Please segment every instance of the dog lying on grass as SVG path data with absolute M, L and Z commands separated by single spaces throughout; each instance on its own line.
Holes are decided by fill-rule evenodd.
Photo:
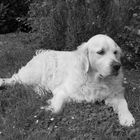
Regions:
M 77 102 L 80 102 L 84 100 L 88 102 L 93 102 L 93 103 L 97 100 L 105 100 L 106 105 L 112 106 L 114 110 L 118 115 L 119 121 L 121 125 L 126 126 L 132 126 L 135 122 L 135 120 L 130 112 L 126 101 L 124 97 L 124 88 L 122 87 L 123 77 L 122 69 L 120 60 L 121 54 L 121 50 L 117 44 L 109 37 L 105 35 L 99 35 L 95 36 L 91 38 L 86 42 L 79 46 L 77 50 L 73 51 L 63 51 L 43 50 L 37 51 L 36 55 L 23 67 L 15 74 L 10 78 L 0 78 L 0 86 L 11 86 L 16 83 L 20 83 L 26 85 L 33 86 L 35 90 L 40 94 L 41 93 L 41 89 L 45 89 L 47 91 L 51 91 L 53 95 L 52 99 L 48 100 L 49 106 L 42 107 L 42 109 L 51 110 L 54 114 L 60 111 L 65 102 L 69 102 L 69 101 L 73 100 Z

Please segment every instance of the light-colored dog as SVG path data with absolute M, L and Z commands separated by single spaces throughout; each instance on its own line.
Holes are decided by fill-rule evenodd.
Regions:
M 51 91 L 53 95 L 53 98 L 49 100 L 49 106 L 41 107 L 47 110 L 50 110 L 55 113 L 59 112 L 66 101 L 67 102 L 74 100 L 80 102 L 84 100 L 88 102 L 94 102 L 97 100 L 105 100 L 105 103 L 113 107 L 118 115 L 119 121 L 121 125 L 126 126 L 132 126 L 135 122 L 135 120 L 130 112 L 126 101 L 124 97 L 124 88 L 122 87 L 123 77 L 120 59 L 121 55 L 121 50 L 115 42 L 109 37 L 105 35 L 96 35 L 80 46 L 79 46 L 77 50 L 71 52 L 65 51 L 41 50 L 37 52 L 36 56 L 33 57 L 31 61 L 28 62 L 26 66 L 22 67 L 19 71 L 10 78 L 0 78 L 0 86 L 13 85 L 16 83 L 20 83 L 25 85 L 29 85 L 33 86 L 38 93 L 40 93 L 40 89 L 44 89 L 47 91 Z

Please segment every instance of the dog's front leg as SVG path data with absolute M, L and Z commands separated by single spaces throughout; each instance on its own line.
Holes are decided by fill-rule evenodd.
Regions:
M 62 109 L 64 102 L 65 104 L 66 99 L 66 95 L 67 95 L 65 90 L 61 88 L 58 88 L 54 90 L 53 93 L 53 97 L 50 99 L 48 101 L 49 106 L 40 107 L 42 108 L 40 109 L 45 109 L 47 112 L 49 110 L 53 113 L 59 113 Z
M 116 95 L 116 96 L 106 99 L 105 102 L 106 104 L 112 106 L 114 110 L 118 115 L 119 121 L 121 125 L 126 126 L 133 126 L 134 122 L 135 124 L 135 120 L 134 118 L 130 112 L 128 108 L 128 105 L 123 95 Z

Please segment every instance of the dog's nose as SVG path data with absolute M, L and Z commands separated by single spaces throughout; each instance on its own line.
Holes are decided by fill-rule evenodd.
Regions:
M 114 71 L 119 71 L 119 70 L 121 66 L 122 65 L 118 62 L 114 61 L 113 60 L 112 67 Z

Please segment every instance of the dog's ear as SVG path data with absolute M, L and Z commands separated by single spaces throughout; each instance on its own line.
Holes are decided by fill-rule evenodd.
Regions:
M 82 65 L 82 69 L 85 70 L 83 71 L 87 73 L 89 70 L 89 61 L 88 52 L 88 48 L 85 48 L 83 51 Z
M 78 48 L 79 53 L 80 51 L 81 57 L 81 63 L 82 61 L 81 66 L 83 71 L 87 73 L 89 70 L 89 59 L 88 52 L 89 54 L 88 50 L 87 43 L 82 43 Z

